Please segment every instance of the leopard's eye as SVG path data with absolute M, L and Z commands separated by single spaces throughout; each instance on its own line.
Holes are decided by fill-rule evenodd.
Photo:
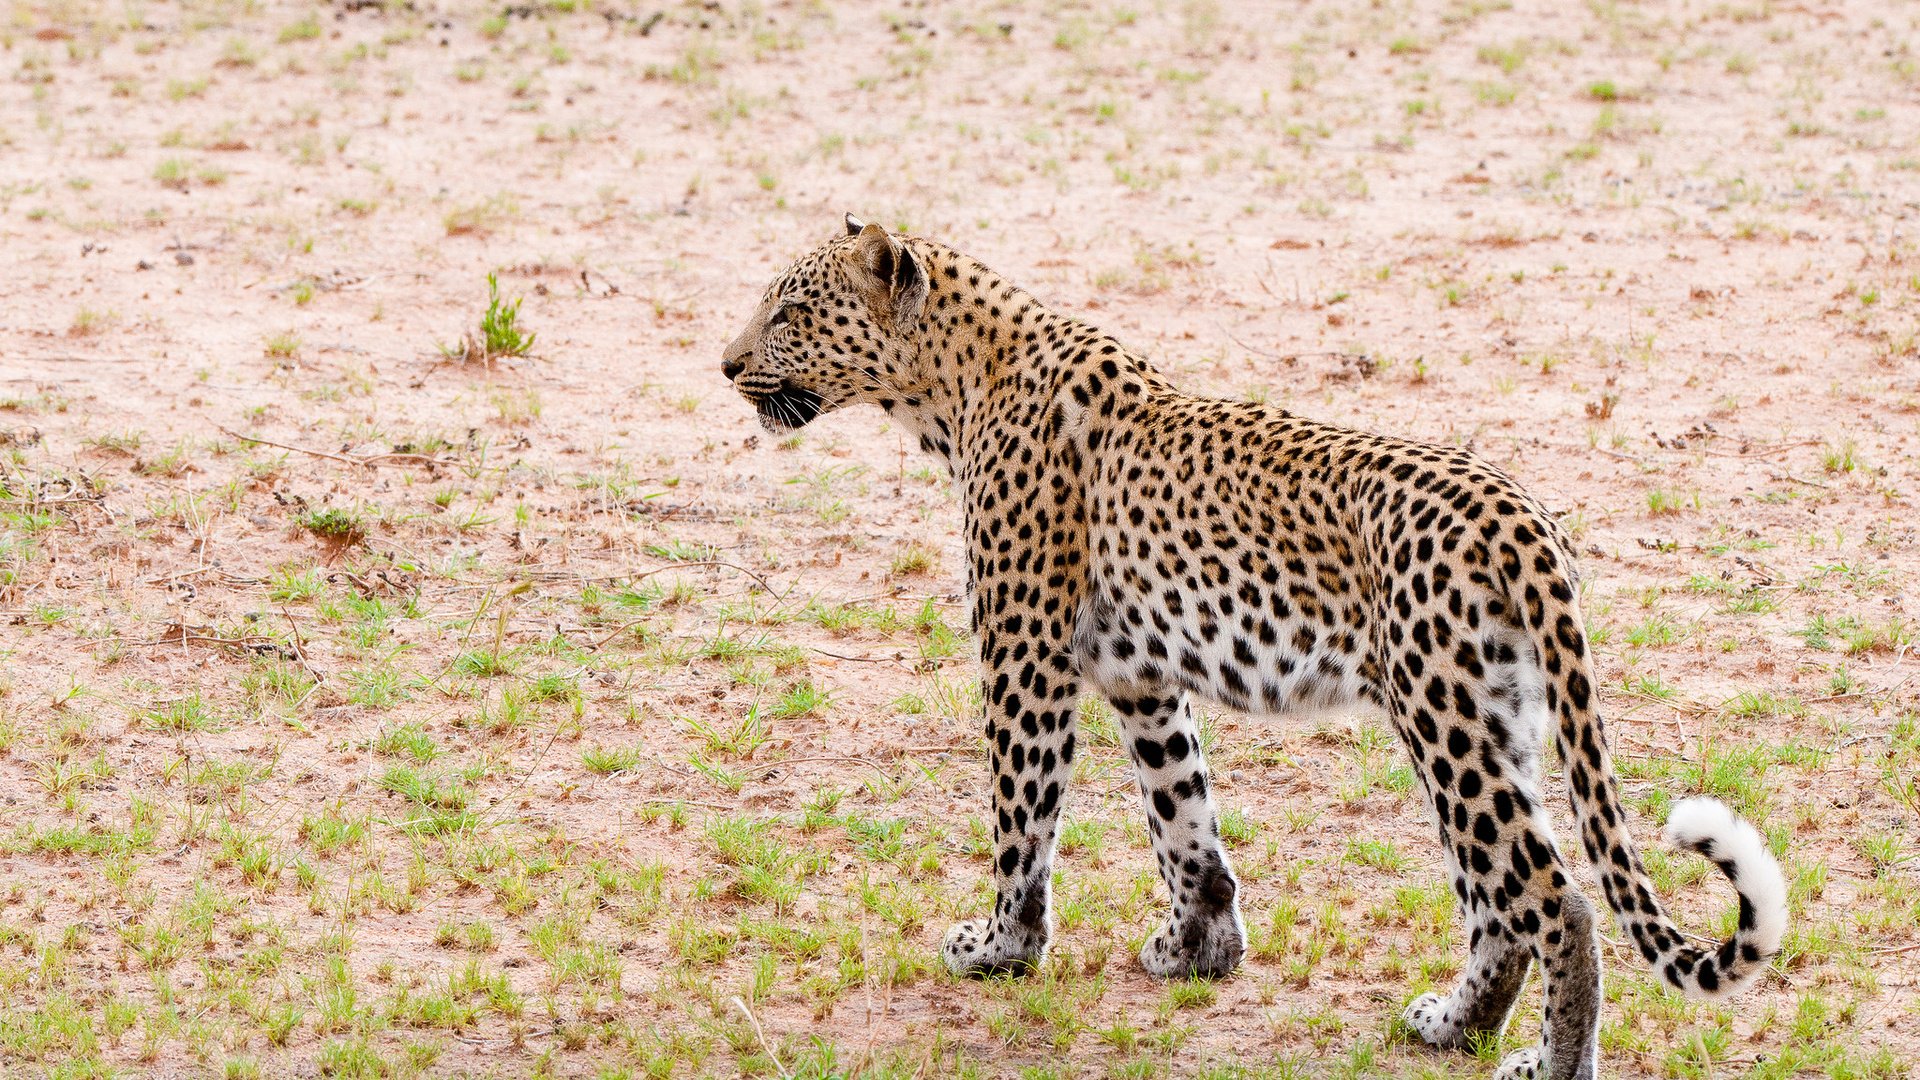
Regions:
M 769 330 L 786 325 L 789 319 L 789 305 L 781 304 L 769 318 L 766 325 Z

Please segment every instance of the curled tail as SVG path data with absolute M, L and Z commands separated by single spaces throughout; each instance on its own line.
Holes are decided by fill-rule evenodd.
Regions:
M 1571 560 L 1562 554 L 1533 564 L 1548 574 L 1523 575 L 1513 558 L 1500 559 L 1507 588 L 1544 669 L 1548 712 L 1556 728 L 1572 806 L 1583 845 L 1618 924 L 1667 984 L 1692 997 L 1721 998 L 1738 992 L 1758 977 L 1779 950 L 1787 915 L 1787 892 L 1781 869 L 1758 832 L 1718 800 L 1698 796 L 1674 805 L 1665 830 L 1668 842 L 1711 859 L 1731 882 L 1740 900 L 1736 933 L 1713 949 L 1689 943 L 1659 902 L 1630 833 L 1603 724 L 1594 701 L 1590 657 L 1572 585 Z
M 1780 867 L 1756 829 L 1716 799 L 1695 796 L 1672 807 L 1665 830 L 1669 843 L 1695 851 L 1714 862 L 1730 880 L 1741 902 L 1737 932 L 1710 954 L 1696 946 L 1682 945 L 1657 959 L 1643 937 L 1639 947 L 1670 984 L 1697 996 L 1717 997 L 1736 993 L 1756 978 L 1779 951 L 1787 916 L 1787 891 Z

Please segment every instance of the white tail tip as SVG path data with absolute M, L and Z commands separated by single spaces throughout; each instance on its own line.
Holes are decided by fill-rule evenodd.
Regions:
M 1751 911 L 1752 926 L 1742 928 L 1741 938 L 1769 956 L 1777 952 L 1785 930 L 1788 909 L 1787 888 L 1780 866 L 1758 831 L 1717 799 L 1695 796 L 1673 806 L 1664 832 L 1670 844 L 1700 853 L 1720 867 Z

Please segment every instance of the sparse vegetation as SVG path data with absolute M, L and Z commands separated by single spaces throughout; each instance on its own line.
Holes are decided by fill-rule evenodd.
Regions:
M 502 300 L 496 274 L 487 275 L 488 303 L 480 318 L 478 333 L 466 333 L 457 345 L 439 347 L 445 356 L 476 362 L 488 362 L 496 358 L 525 356 L 530 352 L 535 340 L 535 335 L 522 329 L 518 320 L 522 299 Z
M 1060 846 L 1055 951 L 1030 978 L 957 982 L 939 968 L 939 930 L 992 905 L 980 884 L 993 851 L 958 478 L 872 408 L 771 437 L 717 371 L 770 269 L 835 231 L 843 208 L 945 240 L 1012 269 L 1037 294 L 1152 351 L 1184 386 L 1476 451 L 1563 513 L 1633 831 L 1688 934 L 1717 935 L 1736 917 L 1708 862 L 1662 849 L 1656 828 L 1674 799 L 1709 791 L 1751 813 L 1784 862 L 1795 914 L 1777 977 L 1723 1006 L 1679 1001 L 1630 953 L 1607 946 L 1606 1067 L 1621 1078 L 1902 1078 L 1920 1066 L 1910 985 L 1920 976 L 1920 716 L 1912 670 L 1920 262 L 1902 200 L 1916 173 L 1912 14 L 1883 0 L 1842 8 L 1738 1 L 1686 9 L 1427 0 L 1390 8 L 1312 1 L 1279 19 L 1251 4 L 916 5 L 109 6 L 89 1 L 24 8 L 1 38 L 0 148 L 22 165 L 0 189 L 14 297 L 0 413 L 0 1059 L 19 1076 L 1070 1076 L 1481 1077 L 1540 1025 L 1532 996 L 1504 1039 L 1448 1055 L 1414 1046 L 1381 989 L 1445 989 L 1462 971 L 1461 925 L 1421 788 L 1386 718 L 1260 719 L 1204 708 L 1202 732 L 1251 939 L 1244 969 L 1223 981 L 1147 982 L 1132 959 L 1164 903 L 1115 710 L 1084 701 Z

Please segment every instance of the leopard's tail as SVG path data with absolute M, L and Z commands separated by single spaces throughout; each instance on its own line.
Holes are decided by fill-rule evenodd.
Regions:
M 1718 800 L 1705 797 L 1688 798 L 1672 807 L 1665 830 L 1668 843 L 1703 854 L 1721 869 L 1739 896 L 1739 917 L 1734 935 L 1711 948 L 1689 943 L 1661 905 L 1630 834 L 1603 722 L 1593 694 L 1592 666 L 1578 605 L 1567 576 L 1549 583 L 1522 578 L 1511 561 L 1503 560 L 1516 618 L 1523 625 L 1542 664 L 1549 718 L 1556 728 L 1572 806 L 1584 848 L 1619 926 L 1664 981 L 1689 997 L 1722 998 L 1738 992 L 1758 977 L 1779 951 L 1787 919 L 1787 891 L 1781 869 L 1758 832 Z M 1561 574 L 1572 564 L 1562 556 Z

